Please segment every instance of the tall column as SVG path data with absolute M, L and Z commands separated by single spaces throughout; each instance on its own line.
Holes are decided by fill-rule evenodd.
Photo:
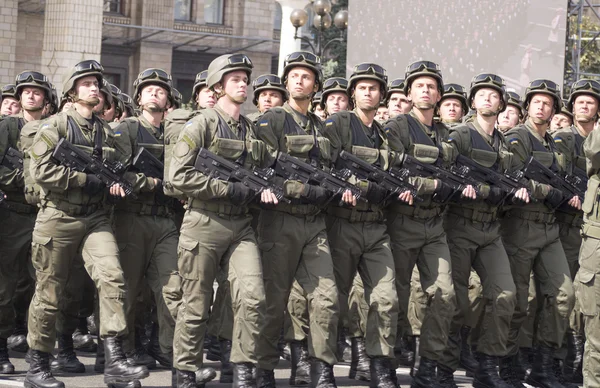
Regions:
M 17 31 L 18 9 L 18 0 L 3 0 L 0 4 L 0 85 L 14 83 L 15 79 L 15 69 L 16 51 Z
M 48 76 L 55 85 L 58 92 L 62 94 L 62 84 L 65 73 L 80 61 L 91 59 L 100 60 L 102 32 L 103 10 L 103 2 L 99 0 L 46 0 L 44 34 L 42 57 L 42 72 Z
M 295 31 L 295 27 L 291 24 L 290 19 L 291 14 L 294 9 L 303 9 L 310 2 L 307 0 L 276 0 L 281 4 L 282 10 L 282 21 L 280 42 L 279 63 L 278 74 L 281 75 L 283 70 L 285 57 L 289 54 L 295 51 L 299 51 L 301 48 L 301 40 L 294 39 Z

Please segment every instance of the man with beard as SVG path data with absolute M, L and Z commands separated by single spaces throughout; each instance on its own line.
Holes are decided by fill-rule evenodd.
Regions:
M 21 109 L 19 99 L 16 95 L 16 85 L 12 84 L 8 84 L 3 86 L 2 90 L 2 94 L 0 110 L 0 117 L 4 116 L 15 115 L 19 113 Z
M 347 92 L 348 81 L 344 78 L 338 77 L 333 77 L 324 81 L 323 86 L 322 97 L 319 105 L 324 109 L 326 117 L 338 112 L 348 110 L 350 107 L 349 96 Z
M 335 386 L 333 367 L 337 360 L 336 349 L 339 308 L 337 290 L 326 230 L 325 219 L 320 210 L 330 199 L 331 193 L 319 186 L 287 179 L 283 184 L 285 194 L 292 202 L 261 209 L 257 230 L 262 257 L 267 305 L 263 334 L 261 338 L 261 361 L 258 373 L 263 387 L 275 387 L 273 370 L 277 365 L 279 358 L 278 344 L 286 302 L 295 278 L 307 294 L 310 323 L 308 351 L 311 359 L 309 380 L 309 366 L 306 357 L 306 344 L 293 342 L 291 347 L 292 367 L 291 383 L 295 385 L 301 379 L 305 385 L 311 380 L 311 386 L 321 388 Z M 322 123 L 309 109 L 311 97 L 322 88 L 322 75 L 320 58 L 311 52 L 292 52 L 286 57 L 282 79 L 289 93 L 289 100 L 280 108 L 273 108 L 265 113 L 258 123 L 258 136 L 265 142 L 270 153 L 275 157 L 280 153 L 286 153 L 307 161 L 320 168 L 329 167 L 330 161 L 329 141 L 321 135 Z M 347 189 L 342 196 L 342 202 L 355 204 L 354 198 Z M 303 357 L 303 363 L 295 362 Z
M 504 133 L 518 125 L 523 119 L 523 103 L 520 96 L 516 92 L 508 91 L 507 94 L 508 98 L 506 107 L 498 116 L 497 125 L 500 132 Z
M 552 118 L 548 132 L 552 135 L 561 130 L 570 128 L 573 124 L 573 112 L 569 110 L 569 109 L 564 102 L 563 100 L 563 105 L 560 112 L 555 114 Z
M 274 107 L 280 107 L 287 99 L 287 91 L 278 76 L 271 74 L 258 76 L 252 83 L 253 91 L 253 104 L 257 107 L 258 111 L 247 116 L 255 124 L 263 113 Z
M 572 127 L 560 130 L 553 135 L 557 150 L 565 157 L 564 169 L 568 174 L 572 174 L 582 177 L 586 176 L 586 162 L 584 154 L 583 145 L 594 129 L 594 125 L 598 117 L 598 112 L 600 101 L 600 84 L 597 80 L 581 79 L 573 84 L 567 105 L 567 109 L 574 115 L 575 122 Z M 557 356 L 564 360 L 564 377 L 573 383 L 583 383 L 582 367 L 584 338 L 583 333 L 583 318 L 581 314 L 580 301 L 577 297 L 567 331 L 567 341 L 566 355 L 563 347 Z M 560 230 L 560 238 L 570 269 L 571 278 L 575 280 L 579 267 L 579 253 L 582 243 L 581 230 L 583 212 L 562 205 L 555 213 Z M 557 373 L 561 373 L 560 361 L 555 361 Z M 593 341 L 590 346 L 594 346 Z
M 267 156 L 265 144 L 256 139 L 254 125 L 239 112 L 247 97 L 247 90 L 253 66 L 249 58 L 243 54 L 221 55 L 210 63 L 206 85 L 217 95 L 217 104 L 197 115 L 184 126 L 174 149 L 168 175 L 174 189 L 187 196 L 187 207 L 180 233 L 178 249 L 178 265 L 183 294 L 182 302 L 177 315 L 173 345 L 173 362 L 177 375 L 178 388 L 196 388 L 195 370 L 202 365 L 203 343 L 216 274 L 220 270 L 227 274 L 231 289 L 233 321 L 231 352 L 229 358 L 233 365 L 233 388 L 256 387 L 254 364 L 259 363 L 260 324 L 264 322 L 265 308 L 265 292 L 259 252 L 247 204 L 257 196 L 241 182 L 224 181 L 201 173 L 194 166 L 200 149 L 205 148 L 231 161 L 243 164 L 245 168 L 264 167 Z M 261 202 L 274 205 L 278 200 L 269 189 L 260 193 Z
M 451 129 L 461 124 L 463 118 L 468 111 L 467 96 L 465 89 L 461 85 L 455 84 L 444 84 L 444 93 L 438 105 L 438 113 L 440 121 L 446 125 L 450 129 Z
M 387 93 L 385 101 L 388 108 L 388 113 L 390 120 L 400 114 L 405 114 L 409 113 L 412 108 L 412 103 L 405 94 L 405 79 L 395 79 L 388 84 Z
M 22 167 L 12 166 L 6 162 L 5 155 L 10 147 L 17 152 L 21 130 L 26 123 L 41 119 L 44 108 L 51 98 L 51 86 L 46 76 L 37 72 L 27 71 L 17 75 L 16 79 L 15 96 L 23 109 L 17 114 L 5 117 L 0 121 L 0 162 L 0 188 L 7 196 L 6 202 L 7 206 L 0 208 L 0 214 L 6 222 L 0 232 L 0 237 L 3 242 L 0 246 L 1 267 L 0 274 L 0 300 L 5 301 L 0 308 L 0 369 L 1 373 L 14 373 L 14 368 L 8 359 L 7 344 L 11 349 L 23 352 L 27 351 L 26 335 L 27 333 L 26 316 L 33 290 L 33 283 L 29 271 L 29 253 L 35 220 L 38 208 L 27 203 L 24 189 L 25 185 Z
M 443 226 L 442 215 L 445 209 L 445 199 L 454 194 L 452 188 L 439 179 L 417 177 L 411 180 L 424 200 L 412 206 L 399 201 L 389 205 L 387 223 L 396 269 L 396 285 L 399 302 L 399 322 L 398 335 L 404 335 L 410 330 L 407 315 L 410 292 L 410 278 L 415 264 L 419 266 L 422 288 L 427 295 L 427 306 L 423 317 L 422 332 L 428 334 L 420 339 L 414 336 L 415 354 L 415 365 L 419 359 L 418 371 L 413 372 L 412 388 L 437 387 L 436 368 L 442 352 L 446 347 L 451 317 L 455 308 L 455 294 L 452 281 L 450 255 Z M 391 150 L 401 154 L 408 154 L 424 163 L 452 162 L 452 146 L 444 142 L 448 136 L 448 130 L 443 124 L 434 122 L 434 110 L 443 93 L 443 79 L 438 65 L 429 61 L 419 61 L 408 65 L 406 73 L 405 93 L 413 103 L 413 109 L 409 114 L 401 115 L 389 120 L 384 126 Z M 468 199 L 475 199 L 475 189 L 468 185 L 460 195 Z M 408 202 L 409 193 L 403 193 L 400 198 Z
M 328 234 L 340 300 L 341 318 L 348 314 L 348 301 L 354 278 L 358 271 L 363 284 L 368 306 L 365 334 L 351 330 L 352 351 L 351 378 L 359 373 L 371 380 L 371 385 L 384 388 L 396 387 L 394 368 L 391 361 L 394 357 L 394 350 L 398 309 L 396 295 L 393 257 L 383 215 L 383 202 L 387 195 L 386 189 L 373 182 L 361 180 L 356 183 L 362 190 L 367 201 L 360 202 L 353 207 L 330 205 L 327 211 Z M 328 118 L 324 126 L 324 135 L 330 140 L 332 157 L 334 164 L 341 151 L 352 153 L 369 163 L 380 166 L 385 163 L 385 157 L 380 158 L 380 153 L 387 153 L 386 136 L 375 118 L 376 111 L 386 91 L 387 77 L 385 69 L 374 63 L 363 63 L 355 66 L 347 87 L 347 92 L 353 99 L 354 110 L 335 113 Z M 359 359 L 364 350 L 370 359 L 370 371 L 362 370 Z
M 98 96 L 103 78 L 103 67 L 95 60 L 86 60 L 79 63 L 67 72 L 63 85 L 64 94 L 73 104 L 72 108 L 45 121 L 37 132 L 29 152 L 31 159 L 30 171 L 35 183 L 41 186 L 40 204 L 32 239 L 32 260 L 36 273 L 37 287 L 29 310 L 28 329 L 28 341 L 31 359 L 25 382 L 25 386 L 39 388 L 64 388 L 64 384 L 54 378 L 50 371 L 49 356 L 54 347 L 57 308 L 74 261 L 81 257 L 98 290 L 100 310 L 100 336 L 104 342 L 106 361 L 104 372 L 105 384 L 127 382 L 148 377 L 148 370 L 144 367 L 129 365 L 122 348 L 122 341 L 127 332 L 124 307 L 126 296 L 126 286 L 119 260 L 119 251 L 104 204 L 105 184 L 93 174 L 79 172 L 56 162 L 52 155 L 60 139 L 65 139 L 74 145 L 79 146 L 95 157 L 113 162 L 127 162 L 130 150 L 119 149 L 113 133 L 106 123 L 93 113 L 93 108 L 100 102 Z M 125 196 L 123 189 L 118 185 L 111 185 L 111 195 Z
M 538 306 L 536 312 L 534 329 L 535 357 L 532 369 L 525 381 L 530 385 L 541 387 L 562 387 L 552 370 L 555 350 L 561 346 L 568 323 L 568 317 L 573 307 L 574 293 L 568 264 L 559 236 L 559 227 L 556 223 L 555 210 L 561 203 L 580 210 L 581 204 L 579 197 L 563 198 L 564 194 L 554 187 L 530 180 L 529 187 L 533 201 L 521 206 L 508 206 L 502 222 L 502 237 L 511 265 L 511 270 L 516 287 L 517 302 L 510 326 L 507 345 L 507 356 L 501 359 L 500 372 L 503 379 L 514 387 L 523 387 L 519 376 L 518 339 L 519 331 L 527 315 L 527 310 L 530 276 L 533 270 Z M 553 82 L 545 79 L 532 80 L 526 90 L 524 106 L 529 116 L 525 123 L 507 131 L 506 136 L 509 149 L 513 154 L 513 169 L 523 169 L 528 159 L 532 156 L 543 165 L 558 173 L 560 167 L 556 157 L 556 144 L 547 132 L 553 114 L 560 111 L 562 104 L 559 87 Z

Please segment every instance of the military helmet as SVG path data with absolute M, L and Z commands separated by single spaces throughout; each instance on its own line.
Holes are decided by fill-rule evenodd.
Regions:
M 110 109 L 112 106 L 114 102 L 113 101 L 113 95 L 110 88 L 110 83 L 105 79 L 104 78 L 102 84 L 100 87 L 100 91 L 104 94 L 105 98 L 105 109 Z
M 122 93 L 118 95 L 118 99 L 123 103 L 123 111 L 127 111 L 129 116 L 133 116 L 134 115 L 135 105 L 133 99 L 128 95 L 124 93 Z
M 94 60 L 86 60 L 78 63 L 65 74 L 63 81 L 63 96 L 67 96 L 69 92 L 73 89 L 76 81 L 81 78 L 89 76 L 94 76 L 97 78 L 99 87 L 102 85 L 103 75 L 104 69 L 98 61 Z
M 253 66 L 252 62 L 248 56 L 244 54 L 239 53 L 237 54 L 230 54 L 219 56 L 210 63 L 207 74 L 206 82 L 209 89 L 213 89 L 216 84 L 222 81 L 224 75 L 234 71 L 244 71 L 247 75 L 249 84 Z
M 122 93 L 120 89 L 116 85 L 109 83 L 108 84 L 108 90 L 109 90 L 112 97 L 113 103 L 115 106 L 115 110 L 121 113 L 124 109 L 123 103 L 121 99 L 119 99 L 119 95 Z
M 339 77 L 331 77 L 324 81 L 322 90 L 321 95 L 320 105 L 323 110 L 326 104 L 327 99 L 329 95 L 336 92 L 340 92 L 345 94 L 349 97 L 348 87 L 349 83 L 345 78 Z
M 278 76 L 273 74 L 266 74 L 258 77 L 252 82 L 253 92 L 253 104 L 258 107 L 258 98 L 260 94 L 263 90 L 274 90 L 279 91 L 282 95 L 283 102 L 287 100 L 287 90 Z
M 563 103 L 561 96 L 560 87 L 554 82 L 550 80 L 544 79 L 535 79 L 529 83 L 526 89 L 524 100 L 524 109 L 528 111 L 529 104 L 533 95 L 538 94 L 544 94 L 548 95 L 552 97 L 554 101 L 554 111 L 559 113 L 562 107 Z
M 196 101 L 198 95 L 202 88 L 207 86 L 207 81 L 208 73 L 207 69 L 196 74 L 195 82 L 194 82 L 192 94 L 192 101 Z
M 321 105 L 322 97 L 322 92 L 320 91 L 315 93 L 311 101 L 311 112 L 314 112 L 316 106 L 323 106 Z
M 402 78 L 398 78 L 393 80 L 387 85 L 387 91 L 385 100 L 386 106 L 389 102 L 390 97 L 394 93 L 400 93 L 405 94 L 405 80 Z
M 588 95 L 596 99 L 597 103 L 600 104 L 600 82 L 596 80 L 588 79 L 581 79 L 573 84 L 571 88 L 571 93 L 568 100 L 566 104 L 568 111 L 572 112 L 574 102 L 577 96 L 582 95 Z
M 408 91 L 411 87 L 412 83 L 415 79 L 420 77 L 427 76 L 434 78 L 438 84 L 438 88 L 441 94 L 443 94 L 443 79 L 441 71 L 439 67 L 436 63 L 429 61 L 417 61 L 407 66 L 405 74 L 405 87 L 404 91 L 405 95 L 408 95 Z
M 58 112 L 59 106 L 59 102 L 58 95 L 56 89 L 53 84 L 49 81 L 50 91 L 50 96 L 49 101 L 51 108 L 49 112 L 48 111 L 48 115 L 52 115 Z
M 468 107 L 471 108 L 472 106 L 473 100 L 477 91 L 482 88 L 490 88 L 496 90 L 500 95 L 502 106 L 501 110 L 505 109 L 508 98 L 506 94 L 506 84 L 503 78 L 497 75 L 489 73 L 482 73 L 473 77 L 471 83 L 468 97 L 467 102 Z
M 348 84 L 348 94 L 351 95 L 357 81 L 363 79 L 369 79 L 374 80 L 379 82 L 381 89 L 380 89 L 382 98 L 386 95 L 387 91 L 388 76 L 386 70 L 382 67 L 376 64 L 372 63 L 362 63 L 354 66 L 353 71 L 349 79 Z
M 557 113 L 562 114 L 568 117 L 572 120 L 574 119 L 574 116 L 571 109 L 568 108 L 568 100 L 564 100 L 563 98 L 563 104 L 560 112 Z
M 507 103 L 506 101 L 507 106 L 511 105 L 519 109 L 521 119 L 524 115 L 523 108 L 523 102 L 519 94 L 513 91 L 507 91 Z
M 296 51 L 298 52 L 293 52 L 286 56 L 284 62 L 284 66 L 282 78 L 283 83 L 286 84 L 288 75 L 291 69 L 297 67 L 304 67 L 310 69 L 315 75 L 318 85 L 318 91 L 321 91 L 323 82 L 323 75 L 321 65 L 321 58 L 313 53 L 304 51 Z
M 172 98 L 172 79 L 171 75 L 162 69 L 156 68 L 149 68 L 139 73 L 136 79 L 133 84 L 134 88 L 133 99 L 137 100 L 143 88 L 148 85 L 157 85 L 164 88 L 167 92 L 169 100 Z
M 27 87 L 36 87 L 44 90 L 48 102 L 51 98 L 51 84 L 48 79 L 45 75 L 39 72 L 35 71 L 25 71 L 20 73 L 15 77 L 16 93 L 16 98 L 19 99 L 24 88 Z
M 444 84 L 444 91 L 443 96 L 437 106 L 441 105 L 444 100 L 450 98 L 455 98 L 461 102 L 462 110 L 463 115 L 466 115 L 469 111 L 467 99 L 467 94 L 463 86 L 455 83 Z
M 16 85 L 14 84 L 7 84 L 2 87 L 2 93 L 1 91 L 2 99 L 9 98 L 13 98 L 17 100 L 18 100 L 17 96 L 16 95 Z
M 183 97 L 179 91 L 177 89 L 173 88 L 172 91 L 172 98 L 171 103 L 172 107 L 176 108 L 176 109 L 180 108 L 182 103 Z

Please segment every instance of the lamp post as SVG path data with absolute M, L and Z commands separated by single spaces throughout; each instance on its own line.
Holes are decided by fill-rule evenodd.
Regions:
M 330 13 L 332 8 L 330 0 L 313 0 L 312 5 L 315 15 L 313 19 L 313 26 L 317 31 L 315 44 L 305 37 L 298 35 L 298 29 L 304 26 L 308 21 L 308 13 L 303 9 L 297 9 L 293 10 L 290 16 L 290 20 L 295 29 L 295 33 L 294 38 L 306 43 L 311 48 L 312 52 L 321 57 L 330 45 L 335 42 L 342 42 L 345 38 L 344 34 L 348 25 L 348 10 L 342 10 L 338 11 L 333 18 Z M 340 37 L 332 39 L 323 43 L 323 34 L 325 30 L 331 28 L 332 24 L 340 31 Z

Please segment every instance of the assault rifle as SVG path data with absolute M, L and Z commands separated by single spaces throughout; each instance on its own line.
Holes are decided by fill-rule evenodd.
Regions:
M 150 177 L 157 178 L 162 180 L 164 176 L 164 164 L 160 160 L 156 158 L 153 154 L 143 147 L 140 147 L 138 151 L 133 159 L 132 166 L 145 175 L 145 176 Z
M 386 189 L 389 193 L 385 200 L 398 196 L 401 192 L 410 191 L 413 198 L 417 201 L 422 201 L 422 198 L 417 196 L 417 190 L 413 185 L 408 182 L 409 175 L 404 171 L 393 173 L 386 171 L 363 160 L 351 153 L 345 151 L 341 151 L 336 162 L 336 170 L 341 171 L 348 170 L 359 179 L 367 180 L 375 183 Z
M 93 174 L 109 187 L 117 184 L 121 186 L 127 196 L 135 197 L 131 183 L 124 179 L 121 173 L 124 169 L 121 163 L 112 163 L 106 160 L 100 160 L 90 155 L 85 151 L 73 145 L 64 138 L 59 141 L 52 155 L 52 157 L 62 165 L 76 171 Z
M 305 184 L 314 184 L 319 186 L 334 194 L 341 194 L 346 190 L 350 190 L 354 198 L 358 200 L 361 196 L 361 189 L 347 181 L 352 174 L 348 171 L 337 171 L 327 172 L 288 154 L 280 153 L 278 156 L 275 169 L 277 174 L 287 179 L 300 181 Z
M 583 201 L 585 194 L 585 190 L 568 181 L 563 177 L 541 164 L 539 161 L 532 157 L 530 157 L 523 170 L 524 176 L 529 179 L 545 184 L 549 185 L 561 191 L 565 202 L 569 200 L 574 196 L 579 196 L 580 200 Z
M 2 160 L 1 165 L 14 170 L 18 170 L 23 171 L 23 160 L 24 154 L 21 152 L 11 147 L 9 147 L 6 152 L 4 157 Z
M 284 197 L 283 188 L 272 183 L 272 179 L 275 175 L 275 171 L 269 168 L 265 169 L 254 168 L 253 170 L 248 170 L 239 164 L 228 160 L 215 154 L 204 148 L 200 148 L 194 167 L 205 175 L 218 179 L 229 181 L 236 181 L 242 183 L 257 194 L 261 193 L 264 190 L 271 190 L 279 201 L 290 202 L 290 200 Z

